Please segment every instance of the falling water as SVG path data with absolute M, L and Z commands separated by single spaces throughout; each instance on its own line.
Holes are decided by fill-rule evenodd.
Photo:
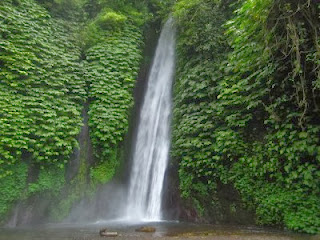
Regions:
M 141 111 L 133 156 L 133 164 L 131 172 L 130 179 L 127 208 L 127 218 L 134 219 L 152 221 L 161 220 L 161 206 L 163 182 L 168 160 L 168 155 L 170 144 L 170 120 L 172 100 L 171 96 L 172 82 L 175 64 L 175 32 L 172 19 L 170 18 L 163 27 L 159 40 L 149 78 L 144 100 Z

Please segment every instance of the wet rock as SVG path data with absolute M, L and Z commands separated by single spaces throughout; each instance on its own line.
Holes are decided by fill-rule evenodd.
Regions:
M 139 232 L 149 232 L 149 233 L 157 231 L 156 230 L 156 228 L 151 226 L 145 226 L 138 228 L 134 231 Z
M 100 236 L 103 237 L 114 237 L 118 236 L 118 233 L 116 232 L 110 232 L 105 228 L 106 229 L 101 229 L 99 232 Z

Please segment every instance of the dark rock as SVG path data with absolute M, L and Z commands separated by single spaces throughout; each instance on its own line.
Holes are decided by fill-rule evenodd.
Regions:
M 215 191 L 214 190 L 208 193 L 209 197 L 204 197 L 200 195 L 195 194 L 188 199 L 183 200 L 180 214 L 179 219 L 184 221 L 191 222 L 203 223 L 220 224 L 231 224 L 250 225 L 255 223 L 255 217 L 254 212 L 248 210 L 242 201 L 239 193 L 232 184 L 224 184 L 220 182 L 217 182 L 217 187 Z M 204 210 L 202 214 L 199 211 L 195 206 L 194 200 L 200 202 L 201 206 L 203 206 Z

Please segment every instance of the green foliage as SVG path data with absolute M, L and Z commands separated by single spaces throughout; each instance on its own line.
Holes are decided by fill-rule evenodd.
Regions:
M 64 185 L 65 183 L 65 179 L 64 177 L 65 173 L 64 169 L 56 166 L 52 166 L 44 169 L 40 169 L 40 172 L 36 181 L 29 184 L 28 185 L 28 194 L 32 194 L 45 192 L 46 191 L 50 191 L 52 194 L 57 196 Z
M 140 29 L 129 23 L 121 32 L 115 32 L 113 36 L 105 36 L 105 41 L 97 44 L 88 49 L 85 67 L 86 75 L 86 79 L 89 86 L 89 94 L 90 102 L 89 119 L 90 133 L 95 150 L 95 156 L 101 161 L 106 161 L 111 160 L 111 156 L 121 144 L 128 127 L 128 118 L 129 110 L 133 103 L 132 92 L 137 74 L 141 56 L 140 44 L 142 43 Z
M 222 90 L 218 97 L 219 110 L 218 115 L 224 118 L 226 125 L 239 133 L 244 145 L 243 152 L 230 156 L 234 162 L 232 170 L 233 180 L 243 196 L 259 206 L 263 201 L 265 212 L 258 207 L 256 213 L 261 223 L 284 224 L 291 229 L 315 233 L 319 231 L 319 214 L 306 214 L 303 208 L 317 209 L 314 198 L 319 198 L 320 187 L 319 176 L 319 138 L 320 128 L 317 119 L 317 103 L 320 95 L 317 89 L 312 89 L 313 80 L 316 76 L 317 62 L 302 63 L 304 56 L 315 53 L 318 43 L 314 42 L 312 38 L 315 22 L 309 19 L 314 12 L 313 7 L 303 3 L 295 4 L 290 4 L 285 1 L 274 2 L 270 1 L 246 1 L 238 11 L 236 17 L 227 24 L 231 45 L 234 50 L 229 58 L 229 65 L 225 68 L 228 75 L 220 84 Z M 267 197 L 259 198 L 250 189 L 254 183 L 241 185 L 249 175 L 253 179 L 266 182 L 260 188 L 267 192 L 269 185 L 273 186 Z M 270 218 L 270 212 L 274 213 L 274 218 Z M 280 19 L 277 24 L 273 19 Z M 271 201 L 278 199 L 281 203 Z M 295 198 L 297 201 L 288 201 Z M 289 56 L 291 61 L 286 60 Z M 313 221 L 308 220 L 309 216 Z
M 121 27 L 127 19 L 127 18 L 125 15 L 121 14 L 118 13 L 108 9 L 107 9 L 101 13 L 100 14 L 97 19 L 96 22 L 96 24 L 100 26 L 103 29 L 116 29 Z
M 175 2 L 174 0 L 148 0 L 147 2 L 150 10 L 152 13 L 152 19 L 155 23 L 158 20 L 162 21 L 167 18 L 169 14 L 172 14 L 172 8 Z
M 111 155 L 109 159 L 90 169 L 90 175 L 94 185 L 100 184 L 104 184 L 111 180 L 115 173 L 115 171 L 119 164 L 119 158 L 116 150 L 114 153 L 110 154 Z
M 75 202 L 79 202 L 82 198 L 91 196 L 94 192 L 96 186 L 93 185 L 92 182 L 88 183 L 89 170 L 89 165 L 87 157 L 88 157 L 88 150 L 89 150 L 88 146 L 90 139 L 86 138 L 81 141 L 79 157 L 80 164 L 79 169 L 77 173 L 63 188 L 60 193 L 55 199 L 56 200 L 52 203 L 52 207 L 49 210 L 49 215 L 52 220 L 57 221 L 61 221 L 69 215 L 70 211 L 73 206 Z
M 65 198 L 61 199 L 60 200 L 59 202 L 50 209 L 49 208 L 49 213 L 50 219 L 59 222 L 60 220 L 60 222 L 67 218 L 69 214 L 74 203 L 78 201 L 80 197 L 78 192 L 70 192 Z
M 87 0 L 35 0 L 47 9 L 56 17 L 60 17 L 64 19 L 72 20 L 79 19 L 84 19 L 86 16 L 85 12 L 83 11 L 83 7 Z
M 76 40 L 68 31 L 63 21 L 51 19 L 44 9 L 40 7 L 32 1 L 25 0 L 17 7 L 12 6 L 6 1 L 2 1 L 0 7 L 1 35 L 0 52 L 1 70 L 0 74 L 1 78 L 0 87 L 1 100 L 0 119 L 1 125 L 0 130 L 1 136 L 0 157 L 1 171 L 6 171 L 7 167 L 20 160 L 22 154 L 31 154 L 33 161 L 40 164 L 53 163 L 63 167 L 77 143 L 75 138 L 79 132 L 81 124 L 81 105 L 85 98 L 84 82 L 80 77 L 80 68 L 78 62 L 80 50 L 76 45 Z M 1 173 L 0 177 L 4 177 L 6 173 Z
M 85 32 L 89 38 L 79 35 L 83 26 L 83 6 L 88 6 L 88 2 L 80 0 L 69 1 L 61 0 L 46 1 L 24 0 L 17 1 L 5 0 L 0 2 L 0 137 L 0 169 L 1 189 L 6 196 L 0 200 L 0 216 L 3 216 L 18 199 L 24 199 L 39 194 L 50 197 L 56 207 L 49 213 L 56 219 L 61 219 L 67 214 L 73 202 L 92 190 L 94 186 L 86 187 L 88 183 L 89 167 L 82 158 L 79 172 L 69 184 L 70 188 L 66 187 L 65 178 L 65 164 L 69 161 L 71 154 L 78 146 L 77 138 L 82 124 L 81 112 L 84 104 L 89 96 L 90 108 L 90 130 L 96 158 L 96 165 L 92 167 L 92 184 L 104 183 L 111 179 L 119 162 L 119 157 L 116 153 L 120 147 L 128 127 L 128 114 L 133 102 L 132 92 L 141 57 L 142 30 L 141 26 L 145 21 L 141 12 L 132 5 L 120 7 L 120 2 L 100 7 L 94 19 L 88 21 Z M 20 162 L 26 161 L 30 169 L 39 169 L 39 175 L 32 183 L 27 182 L 27 166 Z M 86 49 L 82 49 L 84 40 Z M 81 58 L 87 58 L 83 62 Z
M 0 76 L 0 175 L 1 183 L 6 184 L 0 188 L 7 191 L 1 203 L 1 217 L 16 200 L 46 191 L 51 191 L 57 195 L 64 183 L 64 167 L 74 149 L 78 144 L 76 138 L 80 130 L 82 123 L 81 115 L 82 105 L 86 98 L 85 82 L 81 75 L 81 68 L 79 61 L 81 51 L 77 36 L 72 33 L 78 31 L 77 23 L 54 18 L 42 7 L 32 0 L 21 0 L 18 5 L 8 0 L 0 2 L 0 61 L 1 65 Z M 26 165 L 20 162 L 27 159 L 29 166 L 37 166 L 40 170 L 38 179 L 28 185 L 26 181 L 27 171 Z
M 174 88 L 174 118 L 172 155 L 174 159 L 180 163 L 180 168 L 179 173 L 182 196 L 186 198 L 193 198 L 192 202 L 196 200 L 202 204 L 208 193 L 216 189 L 215 179 L 218 179 L 221 172 L 225 172 L 223 165 L 224 164 L 211 160 L 219 156 L 215 156 L 215 151 L 212 147 L 212 143 L 215 136 L 215 121 L 214 116 L 215 108 L 213 101 L 218 93 L 217 84 L 217 79 L 219 76 L 219 64 L 224 58 L 224 52 L 227 47 L 222 38 L 223 30 L 221 27 L 225 19 L 223 15 L 225 5 L 217 4 L 211 1 L 194 1 L 190 2 L 180 1 L 174 7 L 175 11 L 173 15 L 177 18 L 180 29 L 178 43 L 178 64 L 177 75 Z M 206 191 L 199 191 L 198 185 L 204 186 L 208 185 Z
M 319 30 L 316 26 L 319 22 L 319 8 L 307 1 L 268 0 L 243 1 L 229 21 L 225 21 L 229 14 L 223 3 L 214 2 L 204 1 L 178 1 L 174 8 L 181 32 L 178 43 L 178 64 L 177 79 L 175 85 L 173 143 L 172 155 L 180 164 L 180 185 L 183 197 L 196 199 L 201 205 L 205 204 L 205 196 L 215 187 L 215 183 L 232 183 L 239 192 L 248 207 L 256 212 L 258 223 L 284 225 L 292 230 L 316 233 L 320 231 L 319 201 L 320 187 L 319 152 L 320 137 L 319 106 L 320 92 L 318 87 L 319 77 Z M 204 192 L 197 191 L 199 182 L 211 186 Z M 228 55 L 224 43 L 227 39 L 231 48 Z M 226 29 L 226 36 L 222 36 L 222 23 Z M 206 31 L 211 25 L 217 28 L 213 31 Z
M 142 28 L 149 20 L 150 16 L 146 8 L 140 11 L 130 5 L 125 5 L 121 8 L 119 8 L 118 4 L 109 4 L 111 5 L 100 4 L 99 6 L 104 8 L 100 12 L 96 13 L 96 17 L 89 21 L 89 22 L 82 32 L 82 38 L 84 42 L 84 47 L 86 50 L 90 48 L 99 43 L 104 42 L 110 37 L 115 35 L 120 37 L 119 31 L 129 33 L 128 28 L 133 32 L 135 28 L 141 35 Z M 93 7 L 95 3 L 91 3 L 89 6 Z M 126 36 L 130 38 L 130 35 Z
M 23 191 L 24 191 L 27 178 L 28 174 L 28 168 L 26 164 L 22 163 L 14 165 L 14 170 L 15 174 L 8 175 L 2 178 L 1 177 L 0 186 L 0 192 L 1 196 L 0 201 L 0 216 L 2 216 L 6 214 L 10 209 L 16 200 L 16 199 L 23 198 Z
M 204 3 L 203 1 L 199 0 L 191 0 L 193 1 L 185 0 L 180 0 L 175 4 L 173 8 L 174 12 L 174 16 L 179 20 L 184 20 L 189 14 L 193 12 L 195 17 L 195 15 L 196 15 L 194 11 L 195 9 L 197 12 L 197 8 L 201 7 L 202 3 Z
M 132 23 L 137 26 L 142 27 L 150 18 L 150 14 L 147 5 L 144 1 L 142 1 L 118 0 L 91 0 L 86 3 L 86 9 L 89 15 L 93 19 L 99 17 L 103 17 L 106 13 L 106 11 L 111 11 L 113 16 L 106 17 L 113 19 L 119 19 L 118 15 L 123 15 L 119 17 L 121 18 L 125 18 Z

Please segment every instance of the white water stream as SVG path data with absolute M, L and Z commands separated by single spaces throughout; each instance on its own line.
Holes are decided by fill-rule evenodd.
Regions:
M 138 129 L 135 144 L 133 156 L 133 164 L 130 177 L 126 217 L 132 219 L 146 221 L 156 221 L 161 220 L 161 211 L 162 193 L 164 177 L 168 162 L 168 158 L 170 143 L 170 133 L 172 98 L 172 83 L 175 65 L 175 31 L 171 17 L 165 24 L 160 35 L 155 56 L 148 80 L 148 84 L 140 114 Z

